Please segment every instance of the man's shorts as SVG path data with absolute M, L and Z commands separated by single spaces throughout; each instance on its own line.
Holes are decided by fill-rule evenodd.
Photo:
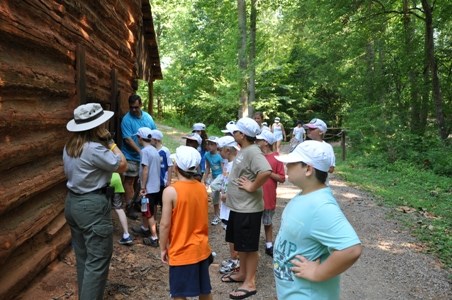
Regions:
M 165 188 L 164 186 L 160 186 L 160 190 L 157 194 L 156 192 L 157 196 L 156 194 L 156 205 L 162 206 L 162 199 L 163 191 Z
M 215 205 L 218 205 L 219 204 L 220 196 L 220 191 L 212 191 L 211 194 L 212 203 Z
M 148 207 L 146 212 L 142 212 L 142 215 L 148 219 L 155 215 L 155 211 L 154 209 L 156 205 L 157 201 L 158 193 L 159 192 L 155 193 L 146 194 L 146 196 L 148 199 Z
M 263 212 L 249 213 L 242 213 L 236 212 L 231 210 L 226 231 L 226 242 L 234 243 L 234 250 L 241 252 L 253 252 L 258 251 L 259 247 L 259 242 L 261 225 L 261 221 Z
M 122 209 L 123 199 L 123 194 L 117 193 L 115 193 L 112 198 L 112 205 L 113 209 Z
M 178 266 L 169 266 L 169 276 L 170 294 L 171 298 L 180 297 L 196 297 L 200 295 L 206 295 L 211 293 L 211 286 L 209 274 L 209 258 L 194 264 Z
M 124 176 L 131 177 L 137 177 L 139 174 L 139 164 L 141 164 L 137 161 L 135 161 L 127 160 L 127 169 L 125 173 L 124 171 Z
M 272 219 L 274 215 L 275 211 L 276 210 L 264 210 L 262 217 L 262 222 L 264 226 L 267 226 L 272 225 Z

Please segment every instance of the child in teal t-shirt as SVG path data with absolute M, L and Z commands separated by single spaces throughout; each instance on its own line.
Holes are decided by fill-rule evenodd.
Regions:
M 360 255 L 362 250 L 361 243 L 355 231 L 342 212 L 329 187 L 325 183 L 331 163 L 330 151 L 322 142 L 314 141 L 305 141 L 297 146 L 291 154 L 275 157 L 287 165 L 288 180 L 301 189 L 300 193 L 290 200 L 283 212 L 280 229 L 275 242 L 274 251 L 274 274 L 278 299 L 292 300 L 307 299 L 340 299 L 339 275 L 353 265 Z
M 220 175 L 223 171 L 223 160 L 220 154 L 218 153 L 216 140 L 219 139 L 216 137 L 211 137 L 207 139 L 207 148 L 209 151 L 205 153 L 204 157 L 205 159 L 205 172 L 203 178 L 203 182 L 207 185 Z M 210 224 L 215 225 L 221 223 L 220 214 L 220 208 L 219 204 L 220 196 L 220 191 L 212 191 L 211 196 L 214 209 L 214 217 Z M 212 177 L 213 178 L 209 179 L 210 172 Z

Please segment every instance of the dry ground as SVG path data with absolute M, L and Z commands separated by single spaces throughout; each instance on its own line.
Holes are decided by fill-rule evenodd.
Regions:
M 359 261 L 342 275 L 341 299 L 452 299 L 450 276 L 433 257 L 422 253 L 422 245 L 395 221 L 390 215 L 397 212 L 378 205 L 371 195 L 349 186 L 341 180 L 334 177 L 329 182 L 339 203 L 363 242 L 364 251 Z M 159 256 L 159 249 L 143 245 L 140 238 L 135 238 L 133 246 L 122 246 L 115 243 L 108 284 L 104 299 L 169 299 L 167 266 L 161 263 Z M 77 299 L 75 276 L 74 257 L 73 252 L 69 250 L 67 254 L 48 268 L 48 272 L 34 282 L 19 298 L 28 300 L 47 299 Z M 228 299 L 228 293 L 239 284 L 228 284 L 220 282 L 219 263 L 228 255 L 228 248 L 224 240 L 224 231 L 220 225 L 214 226 L 210 225 L 209 237 L 212 248 L 218 255 L 210 268 L 210 272 L 214 299 Z M 257 279 L 257 295 L 248 299 L 276 299 L 271 258 L 264 253 L 263 228 Z M 281 213 L 287 203 L 297 191 L 294 186 L 287 182 L 278 186 L 278 204 L 275 216 L 275 236 L 279 226 Z M 112 213 L 115 225 L 115 241 L 119 240 L 121 234 L 116 214 Z M 167 133 L 180 137 L 180 133 L 161 128 Z M 129 220 L 129 227 L 140 222 Z

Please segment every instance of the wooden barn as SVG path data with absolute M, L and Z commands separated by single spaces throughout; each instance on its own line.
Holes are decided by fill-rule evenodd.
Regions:
M 1 0 L 0 5 L 0 299 L 9 299 L 15 296 L 40 272 L 70 245 L 70 232 L 64 217 L 64 201 L 66 193 L 65 178 L 62 165 L 62 150 L 67 139 L 66 123 L 72 118 L 74 108 L 82 103 L 93 102 L 103 103 L 104 108 L 116 111 L 112 130 L 116 130 L 119 118 L 128 110 L 127 97 L 137 89 L 137 79 L 149 82 L 151 92 L 153 81 L 162 77 L 155 33 L 149 0 Z

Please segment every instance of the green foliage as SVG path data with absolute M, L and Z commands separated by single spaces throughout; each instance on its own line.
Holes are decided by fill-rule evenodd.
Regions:
M 450 230 L 452 226 L 452 208 L 451 204 L 452 194 L 452 180 L 450 176 L 440 176 L 413 163 L 401 162 L 387 163 L 381 155 L 377 156 L 352 153 L 348 155 L 346 162 L 339 161 L 336 170 L 339 175 L 376 195 L 385 205 L 395 208 L 402 206 L 414 208 L 416 212 L 405 219 L 405 224 L 411 228 L 418 238 L 428 246 L 428 251 L 438 256 L 447 267 L 452 267 L 452 235 Z M 404 219 L 402 214 L 396 214 L 397 218 Z

